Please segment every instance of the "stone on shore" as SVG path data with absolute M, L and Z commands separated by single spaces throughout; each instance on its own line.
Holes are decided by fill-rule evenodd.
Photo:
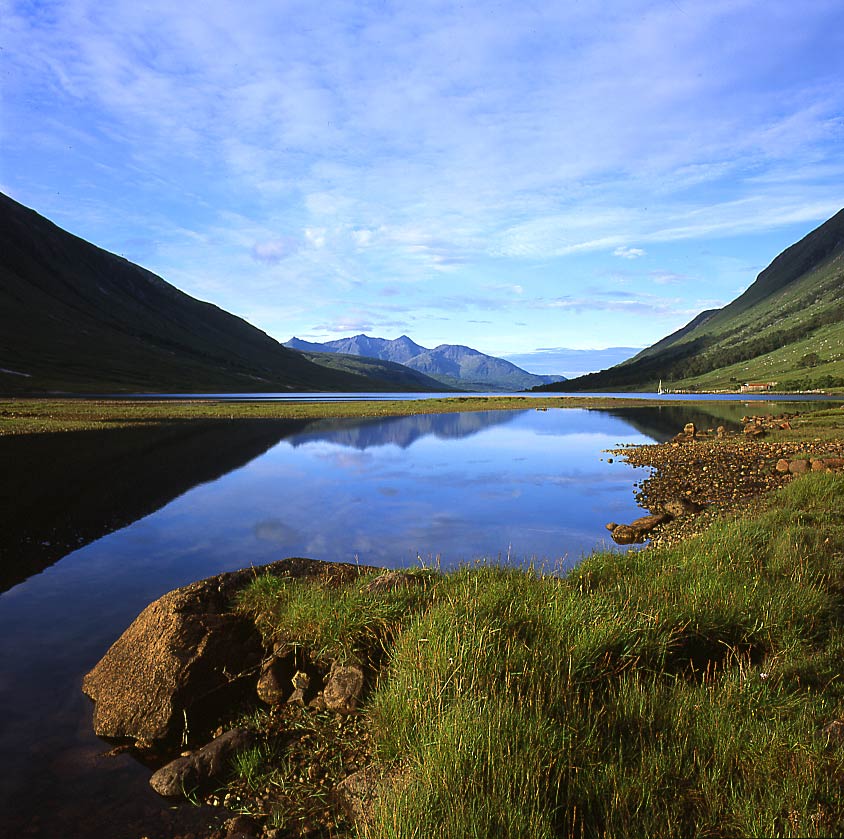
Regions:
M 641 517 L 633 521 L 630 525 L 616 525 L 611 534 L 614 541 L 619 544 L 630 544 L 645 541 L 651 531 L 658 526 L 672 520 L 673 516 L 668 513 L 659 513 Z
M 245 583 L 250 571 L 210 578 L 170 592 L 146 607 L 83 681 L 83 691 L 95 700 L 94 728 L 96 735 L 114 738 L 129 737 L 147 743 L 169 739 L 182 729 L 200 707 L 210 711 L 244 673 L 257 667 L 261 661 L 262 643 L 260 635 L 249 618 L 230 612 L 229 598 L 240 578 Z
M 346 715 L 355 711 L 363 691 L 365 679 L 363 670 L 359 666 L 353 665 L 340 665 L 332 668 L 323 692 L 323 697 L 326 709 L 338 713 Z
M 178 796 L 208 787 L 214 781 L 223 779 L 230 771 L 232 760 L 236 754 L 255 744 L 255 734 L 243 728 L 235 728 L 221 735 L 202 748 L 190 755 L 177 758 L 156 771 L 150 778 L 150 784 L 155 791 L 165 797 Z
M 224 708 L 241 691 L 255 691 L 264 652 L 261 636 L 250 619 L 231 610 L 234 594 L 260 573 L 297 578 L 316 577 L 330 583 L 351 580 L 370 568 L 298 558 L 289 558 L 263 567 L 222 574 L 172 591 L 147 606 L 83 680 L 83 690 L 95 701 L 94 730 L 101 737 L 134 739 L 142 746 L 174 738 L 186 728 L 195 728 L 193 721 Z

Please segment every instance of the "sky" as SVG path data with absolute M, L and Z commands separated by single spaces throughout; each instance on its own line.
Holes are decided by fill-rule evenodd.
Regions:
M 698 314 L 733 300 L 775 256 L 844 206 L 844 7 L 842 0 L 681 0 L 406 2 L 249 0 L 245 2 L 146 0 L 0 0 L 0 190 L 89 241 L 147 267 L 181 289 L 239 315 L 278 339 L 327 340 L 362 333 L 391 339 L 406 334 L 425 347 L 452 342 L 513 359 L 534 372 L 562 372 L 564 351 L 649 346 Z

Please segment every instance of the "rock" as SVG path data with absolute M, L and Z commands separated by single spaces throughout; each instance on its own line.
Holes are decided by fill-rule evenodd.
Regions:
M 697 434 L 697 429 L 695 423 L 691 422 L 685 424 L 683 430 L 683 434 L 689 437 L 693 437 Z
M 610 522 L 606 524 L 606 529 L 610 531 L 611 532 L 615 530 L 619 525 L 614 522 Z
M 383 781 L 383 774 L 379 767 L 370 766 L 348 776 L 337 785 L 334 790 L 334 797 L 339 808 L 344 812 L 351 822 L 357 825 L 370 823 L 373 803 L 378 799 Z
M 155 791 L 161 795 L 167 797 L 182 795 L 207 786 L 229 772 L 232 759 L 236 753 L 252 746 L 255 742 L 255 735 L 246 729 L 236 728 L 225 733 L 191 755 L 177 758 L 155 772 L 150 779 L 150 784 Z
M 315 577 L 328 583 L 349 581 L 372 568 L 297 558 L 291 558 L 258 568 L 251 568 L 213 577 L 170 592 L 146 607 L 83 681 L 83 690 L 95 701 L 94 728 L 99 737 L 132 738 L 149 746 L 177 735 L 194 719 L 221 709 L 240 688 L 254 690 L 263 653 L 260 635 L 248 618 L 230 611 L 233 594 L 259 573 L 298 578 Z
M 685 515 L 692 515 L 701 512 L 704 508 L 702 505 L 687 498 L 678 497 L 663 504 L 662 508 L 664 512 L 675 518 Z
M 629 544 L 644 541 L 652 530 L 659 525 L 672 520 L 673 516 L 668 513 L 658 513 L 642 517 L 634 521 L 629 525 L 617 525 L 611 534 L 614 541 L 619 544 Z
M 179 757 L 157 770 L 150 778 L 149 782 L 152 788 L 160 795 L 166 797 L 172 797 L 190 794 L 199 787 L 199 777 L 195 766 L 190 757 Z
M 825 736 L 828 743 L 838 745 L 844 742 L 844 721 L 840 720 L 834 720 L 822 729 L 822 732 Z
M 152 743 L 172 737 L 186 725 L 200 706 L 209 711 L 215 704 L 215 695 L 222 702 L 227 689 L 244 673 L 256 667 L 262 655 L 261 637 L 249 618 L 229 612 L 229 596 L 233 591 L 238 572 L 189 585 L 166 594 L 145 608 L 83 681 L 83 691 L 95 700 L 94 729 L 98 736 L 117 738 L 130 737 Z
M 717 427 L 716 432 L 718 439 L 723 438 L 727 436 L 727 429 L 722 425 Z
M 781 473 L 785 473 L 789 472 L 789 461 L 783 458 L 782 458 L 777 461 L 776 466 L 776 471 Z
M 364 586 L 364 590 L 371 593 L 375 593 L 395 590 L 399 588 L 408 588 L 424 584 L 425 580 L 418 575 L 412 574 L 405 571 L 388 571 L 372 579 Z
M 323 693 L 319 692 L 307 705 L 307 707 L 315 711 L 321 712 L 327 710 L 327 708 Z
M 259 826 L 256 820 L 246 815 L 239 815 L 229 819 L 225 824 L 226 832 L 226 839 L 241 839 L 241 837 L 249 837 L 253 839 L 259 835 L 261 831 Z
M 811 465 L 811 471 L 818 472 L 823 472 L 827 470 L 827 467 L 824 461 L 820 459 L 815 459 L 810 461 Z
M 632 544 L 640 540 L 639 535 L 634 529 L 627 525 L 619 524 L 613 530 L 611 534 L 614 541 L 618 544 Z
M 810 472 L 810 464 L 808 460 L 802 459 L 794 460 L 789 463 L 789 472 L 792 474 L 804 474 Z
M 355 665 L 343 665 L 332 668 L 323 692 L 323 697 L 326 709 L 340 714 L 350 714 L 356 709 L 364 686 L 364 674 L 362 669 Z
M 313 693 L 311 689 L 311 679 L 308 673 L 301 671 L 297 671 L 293 676 L 291 680 L 293 687 L 293 691 L 287 700 L 288 703 L 293 703 L 302 705 L 306 705 Z
M 280 704 L 285 701 L 290 695 L 293 689 L 292 680 L 295 670 L 295 663 L 292 656 L 282 658 L 274 657 L 264 665 L 256 686 L 256 691 L 260 700 L 270 705 Z

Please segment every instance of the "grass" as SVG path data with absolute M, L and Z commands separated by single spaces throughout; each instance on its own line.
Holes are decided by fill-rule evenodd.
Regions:
M 840 677 L 844 624 L 844 476 L 815 473 L 791 482 L 755 517 L 726 519 L 679 545 L 633 553 L 595 554 L 562 579 L 526 569 L 474 567 L 443 575 L 428 574 L 422 587 L 373 596 L 365 593 L 366 578 L 333 590 L 258 579 L 243 596 L 242 607 L 255 613 L 267 638 L 295 637 L 325 658 L 356 658 L 376 640 L 383 652 L 379 675 L 360 718 L 372 733 L 374 758 L 397 779 L 385 785 L 370 820 L 355 829 L 363 837 L 608 837 L 634 835 L 686 836 L 824 836 L 844 833 L 844 806 L 839 793 L 844 763 L 844 748 L 823 734 L 824 725 L 844 715 L 844 685 Z
M 317 659 L 342 663 L 369 664 L 402 628 L 404 624 L 425 601 L 427 588 L 434 578 L 431 572 L 417 569 L 411 572 L 420 584 L 415 586 L 396 590 L 385 594 L 371 594 L 366 589 L 366 585 L 378 572 L 363 575 L 352 585 L 343 586 L 301 585 L 294 579 L 265 576 L 259 577 L 241 594 L 239 604 L 241 609 L 255 616 L 255 621 L 267 644 L 297 644 L 306 647 Z

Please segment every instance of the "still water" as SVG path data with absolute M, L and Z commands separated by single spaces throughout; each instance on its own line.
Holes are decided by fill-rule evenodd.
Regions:
M 0 516 L 0 760 L 0 820 L 13 836 L 167 836 L 168 805 L 147 788 L 148 771 L 127 756 L 102 757 L 110 746 L 91 734 L 91 705 L 79 690 L 82 677 L 144 606 L 167 590 L 213 574 L 294 555 L 391 567 L 438 565 L 444 569 L 485 559 L 512 563 L 533 562 L 562 573 L 593 549 L 607 545 L 606 521 L 629 521 L 641 514 L 634 501 L 633 486 L 645 473 L 606 459 L 605 448 L 668 438 L 691 418 L 701 425 L 729 422 L 729 417 L 699 415 L 684 407 L 642 409 L 517 411 L 415 416 L 372 420 L 213 422 L 23 438 L 0 438 L 0 463 L 10 493 Z

